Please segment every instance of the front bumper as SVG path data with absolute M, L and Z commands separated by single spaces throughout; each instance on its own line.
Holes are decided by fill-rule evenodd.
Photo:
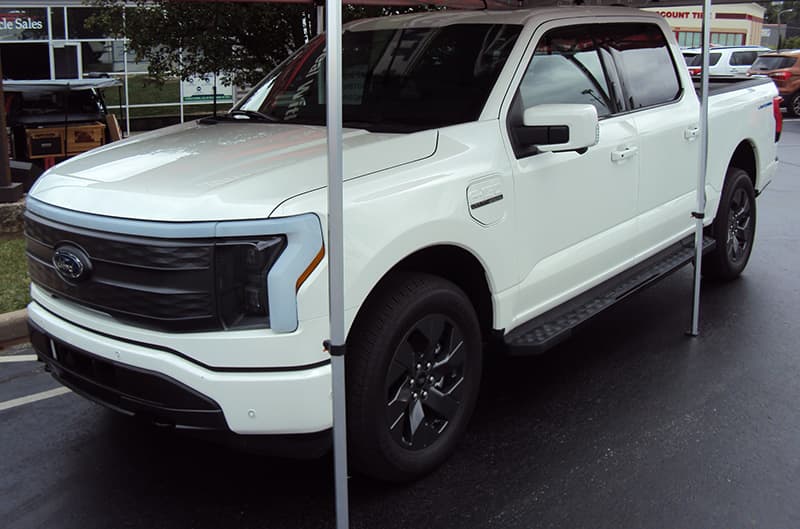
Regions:
M 319 433 L 331 428 L 331 372 L 329 363 L 306 368 L 222 368 L 205 366 L 156 346 L 126 340 L 122 337 L 103 334 L 69 322 L 34 301 L 28 307 L 31 340 L 41 359 L 50 365 L 54 376 L 68 387 L 113 409 L 145 418 L 154 423 L 195 430 L 226 431 L 244 435 L 285 435 Z

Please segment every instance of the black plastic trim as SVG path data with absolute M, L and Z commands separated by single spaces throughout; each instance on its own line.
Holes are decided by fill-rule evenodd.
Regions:
M 68 345 L 54 339 L 33 322 L 28 320 L 31 341 L 40 359 L 46 363 L 54 379 L 78 394 L 101 405 L 124 415 L 141 420 L 158 428 L 169 428 L 185 434 L 253 453 L 299 458 L 317 458 L 328 452 L 332 445 L 332 429 L 301 434 L 261 435 L 241 435 L 230 430 L 218 403 L 175 380 L 158 373 L 117 363 Z M 84 362 L 98 362 L 106 369 L 119 369 L 138 376 L 151 377 L 163 383 L 170 384 L 173 389 L 204 405 L 208 409 L 174 408 L 159 406 L 150 401 L 122 392 L 67 368 L 54 358 L 49 343 L 54 343 L 57 350 L 82 356 Z

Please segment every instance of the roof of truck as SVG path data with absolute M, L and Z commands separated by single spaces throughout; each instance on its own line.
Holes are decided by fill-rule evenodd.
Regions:
M 567 6 L 508 10 L 482 10 L 462 11 L 458 10 L 430 12 L 391 16 L 359 20 L 346 24 L 343 29 L 353 31 L 361 31 L 415 27 L 436 27 L 454 24 L 479 24 L 483 23 L 498 24 L 511 24 L 524 25 L 534 19 L 552 20 L 562 18 L 585 17 L 589 18 L 621 16 L 635 16 L 641 18 L 662 19 L 657 13 L 626 7 L 599 7 Z

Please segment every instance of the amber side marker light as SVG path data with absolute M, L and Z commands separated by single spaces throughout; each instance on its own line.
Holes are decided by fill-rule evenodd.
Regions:
M 325 256 L 324 244 L 314 258 L 303 272 L 298 278 L 296 284 L 296 291 L 298 290 L 319 264 Z

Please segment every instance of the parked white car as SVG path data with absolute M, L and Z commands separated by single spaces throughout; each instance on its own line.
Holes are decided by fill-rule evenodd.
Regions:
M 742 46 L 740 47 L 713 47 L 709 53 L 709 76 L 720 77 L 746 77 L 748 69 L 760 55 L 773 51 L 769 48 L 758 46 Z M 702 48 L 689 48 L 681 50 L 691 76 L 699 76 L 702 71 Z
M 354 469 L 382 479 L 407 481 L 430 471 L 446 459 L 464 433 L 478 396 L 484 355 L 498 350 L 513 354 L 538 354 L 569 337 L 577 325 L 692 260 L 695 216 L 707 225 L 705 276 L 728 281 L 743 272 L 754 244 L 757 197 L 775 172 L 780 113 L 775 85 L 768 78 L 729 83 L 709 98 L 711 128 L 705 212 L 694 212 L 700 151 L 698 99 L 668 24 L 657 15 L 627 8 L 560 7 L 509 11 L 440 12 L 355 21 L 343 34 L 345 297 L 347 340 L 348 443 Z M 321 344 L 329 336 L 328 305 L 324 38 L 316 38 L 267 76 L 229 114 L 156 131 L 106 146 L 56 166 L 39 179 L 27 200 L 26 229 L 32 300 L 28 308 L 32 344 L 58 380 L 91 399 L 166 427 L 220 432 L 247 444 L 275 441 L 301 455 L 314 456 L 329 447 L 332 420 L 330 357 Z

